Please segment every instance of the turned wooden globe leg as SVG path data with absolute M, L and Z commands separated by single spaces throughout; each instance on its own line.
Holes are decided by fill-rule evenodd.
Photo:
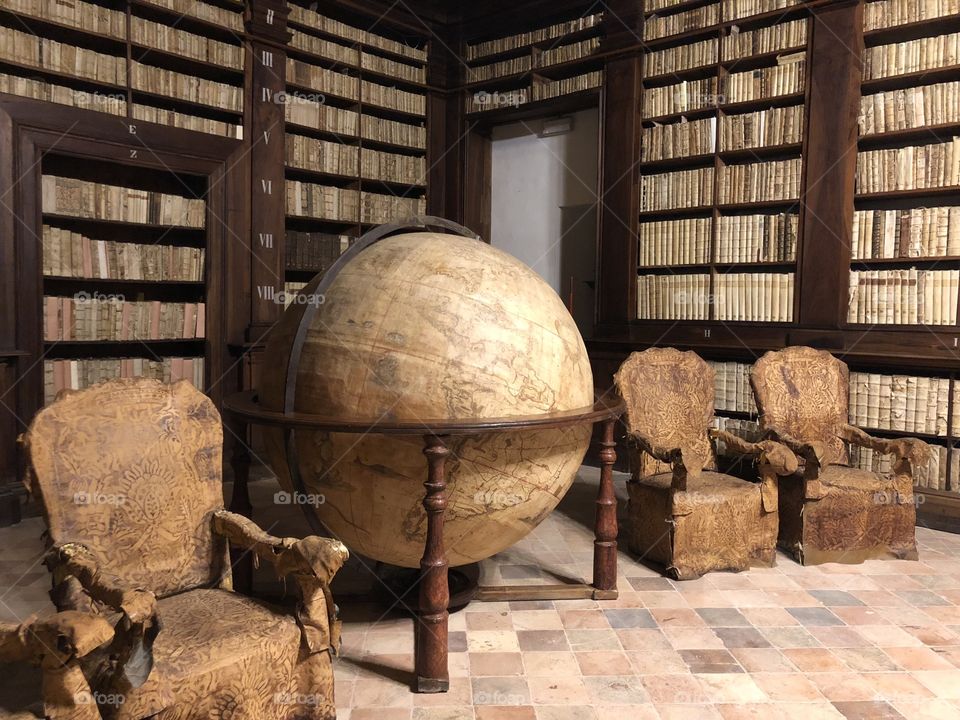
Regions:
M 428 478 L 425 484 L 426 494 L 423 503 L 427 516 L 427 531 L 424 552 L 421 562 L 421 575 L 418 610 L 415 628 L 415 659 L 416 691 L 422 693 L 448 692 L 449 686 L 448 661 L 448 609 L 449 601 L 448 564 L 443 541 L 444 513 L 447 505 L 446 490 L 445 463 L 450 452 L 443 436 L 425 435 L 425 453 L 428 464 Z
M 593 584 L 595 589 L 601 591 L 615 591 L 617 580 L 617 544 L 618 526 L 616 513 L 617 505 L 613 483 L 613 467 L 616 461 L 616 444 L 614 437 L 616 418 L 611 418 L 603 421 L 599 457 L 601 465 L 600 484 L 596 503 Z

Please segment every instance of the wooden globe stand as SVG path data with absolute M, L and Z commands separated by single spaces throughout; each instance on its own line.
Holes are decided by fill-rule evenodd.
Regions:
M 615 424 L 625 409 L 620 399 L 600 400 L 593 406 L 576 410 L 508 418 L 403 422 L 346 420 L 303 413 L 271 411 L 260 407 L 255 391 L 231 396 L 224 401 L 224 413 L 241 425 L 258 425 L 282 430 L 288 454 L 289 469 L 294 488 L 301 493 L 307 493 L 296 463 L 294 432 L 298 430 L 341 433 L 422 436 L 426 461 L 425 495 L 422 503 L 427 516 L 427 527 L 423 555 L 420 563 L 419 606 L 416 612 L 415 637 L 415 691 L 423 693 L 445 692 L 449 689 L 448 646 L 449 567 L 444 544 L 444 515 L 447 505 L 445 469 L 451 438 L 496 432 L 565 428 L 584 424 L 601 425 L 600 448 L 601 476 L 596 504 L 593 579 L 592 584 L 580 583 L 540 585 L 498 586 L 478 589 L 478 600 L 530 600 L 613 599 L 617 598 L 617 518 L 612 473 L 616 459 Z M 249 514 L 251 506 L 246 485 L 246 472 L 237 474 L 231 509 Z M 312 529 L 319 534 L 329 534 L 310 507 L 303 506 L 304 514 Z
M 591 407 L 533 415 L 487 419 L 430 419 L 414 421 L 354 420 L 301 413 L 295 410 L 300 359 L 307 335 L 319 310 L 320 303 L 295 304 L 288 309 L 297 325 L 283 375 L 282 409 L 262 408 L 255 392 L 237 394 L 224 401 L 224 411 L 235 424 L 264 426 L 282 431 L 286 465 L 294 491 L 305 495 L 307 491 L 300 472 L 295 430 L 334 433 L 419 436 L 423 438 L 427 467 L 423 505 L 427 518 L 426 538 L 420 563 L 419 602 L 415 612 L 415 691 L 427 693 L 447 692 L 449 686 L 448 661 L 449 566 L 444 544 L 444 515 L 447 507 L 446 466 L 451 438 L 498 432 L 556 429 L 601 423 L 600 459 L 602 468 L 595 523 L 594 572 L 593 583 L 477 588 L 477 598 L 483 600 L 616 599 L 617 521 L 611 470 L 616 459 L 614 425 L 624 410 L 621 400 L 600 401 Z M 376 227 L 363 235 L 326 271 L 309 282 L 302 292 L 306 297 L 324 297 L 341 271 L 362 251 L 393 235 L 419 231 L 440 232 L 480 240 L 476 234 L 462 226 L 442 218 L 425 216 Z M 234 494 L 230 509 L 242 513 L 252 511 L 247 488 L 246 452 L 241 448 L 236 460 Z M 315 534 L 330 535 L 313 510 L 304 506 L 304 515 Z M 240 570 L 240 583 L 246 582 L 250 571 Z M 237 437 L 245 437 L 245 429 L 238 427 Z

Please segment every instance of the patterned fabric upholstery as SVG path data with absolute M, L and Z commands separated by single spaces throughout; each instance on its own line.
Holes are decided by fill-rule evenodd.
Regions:
M 218 582 L 224 570 L 225 541 L 212 533 L 212 512 L 222 507 L 222 431 L 219 416 L 211 400 L 184 381 L 170 386 L 151 380 L 120 380 L 76 392 L 69 391 L 36 415 L 27 437 L 32 474 L 32 490 L 42 506 L 52 543 L 79 542 L 91 551 L 101 568 L 130 586 L 148 588 L 160 596 Z
M 845 465 L 848 461 L 846 444 L 838 437 L 840 427 L 848 422 L 848 394 L 849 374 L 847 366 L 828 352 L 806 347 L 791 347 L 780 351 L 767 353 L 756 362 L 751 374 L 751 381 L 760 414 L 762 428 L 775 428 L 805 442 L 820 441 L 828 448 L 828 458 L 824 461 Z
M 82 628 L 108 618 L 115 636 L 111 643 L 73 657 L 53 675 L 44 667 L 45 712 L 54 719 L 94 720 L 98 707 L 75 699 L 86 693 L 124 700 L 99 709 L 104 718 L 178 720 L 329 720 L 335 717 L 331 658 L 339 639 L 328 583 L 348 555 L 340 542 L 312 537 L 301 540 L 273 538 L 247 519 L 223 511 L 221 478 L 222 434 L 219 415 L 210 400 L 186 381 L 167 386 L 155 380 L 114 380 L 83 391 L 65 393 L 37 415 L 26 436 L 31 470 L 31 487 L 42 506 L 56 551 L 48 559 L 56 584 L 52 595 L 60 610 L 86 610 L 68 617 Z M 302 593 L 296 611 L 284 611 L 232 592 L 226 538 L 274 565 L 279 574 L 293 578 Z
M 632 436 L 642 438 L 654 451 L 667 452 L 680 448 L 693 451 L 703 463 L 703 472 L 688 472 L 685 491 L 672 486 L 674 475 L 669 466 L 640 449 L 632 448 L 632 480 L 628 485 L 628 542 L 632 551 L 664 566 L 668 574 L 679 579 L 693 579 L 709 571 L 742 570 L 754 565 L 770 565 L 774 562 L 777 532 L 777 492 L 775 476 L 768 472 L 762 486 L 716 472 L 716 455 L 707 431 L 714 412 L 714 371 L 694 353 L 667 348 L 656 348 L 631 354 L 614 377 L 617 388 L 627 405 L 627 427 Z
M 916 559 L 915 527 L 916 515 L 910 462 L 896 461 L 893 477 L 888 478 L 849 466 L 846 440 L 868 444 L 876 450 L 901 456 L 914 452 L 911 441 L 888 441 L 872 438 L 848 425 L 848 366 L 827 352 L 805 347 L 793 347 L 765 354 L 753 367 L 751 382 L 761 415 L 761 426 L 799 443 L 821 443 L 824 451 L 819 467 L 811 463 L 804 473 L 781 481 L 779 497 L 780 526 L 778 544 L 805 565 L 829 562 L 858 563 L 870 558 Z

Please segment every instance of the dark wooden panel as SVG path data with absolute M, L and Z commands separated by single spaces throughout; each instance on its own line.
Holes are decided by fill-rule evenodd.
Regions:
M 860 83 L 863 46 L 862 27 L 863 5 L 859 4 L 821 9 L 813 15 L 807 114 L 803 232 L 798 283 L 800 302 L 800 325 L 830 328 L 840 328 L 846 319 L 854 188 L 857 157 L 857 119 L 860 109 Z
M 639 55 L 608 61 L 601 103 L 601 151 L 598 274 L 599 279 L 598 302 L 598 323 L 628 321 L 636 315 L 636 279 L 639 208 L 639 186 L 640 126 L 638 110 L 640 99 L 641 61 Z

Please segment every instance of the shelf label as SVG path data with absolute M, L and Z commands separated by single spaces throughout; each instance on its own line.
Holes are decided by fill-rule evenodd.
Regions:
M 269 285 L 257 286 L 257 294 L 260 299 L 272 302 L 276 296 L 276 287 Z
M 272 180 L 261 179 L 262 190 L 265 194 L 272 195 Z
M 258 233 L 260 245 L 267 249 L 272 249 L 274 245 L 273 237 L 274 239 L 273 233 Z
M 274 24 L 275 10 L 273 9 L 266 9 L 266 22 L 269 26 Z
M 265 67 L 269 68 L 273 68 L 273 51 L 263 50 L 261 54 L 261 62 Z

